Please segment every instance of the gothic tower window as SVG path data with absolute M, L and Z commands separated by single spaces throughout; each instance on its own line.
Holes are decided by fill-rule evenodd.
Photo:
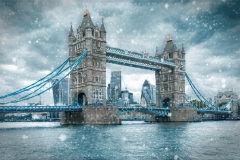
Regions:
M 164 91 L 168 91 L 168 86 L 169 85 L 165 84 L 163 85 Z

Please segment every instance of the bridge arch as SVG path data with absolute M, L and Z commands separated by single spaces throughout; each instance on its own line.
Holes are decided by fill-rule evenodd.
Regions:
M 165 98 L 163 101 L 163 108 L 170 108 L 170 98 Z
M 86 97 L 85 93 L 82 92 L 77 95 L 77 99 L 78 105 L 85 106 L 83 105 L 87 105 L 87 95 Z

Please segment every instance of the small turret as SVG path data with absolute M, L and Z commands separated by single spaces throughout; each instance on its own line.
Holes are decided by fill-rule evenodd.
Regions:
M 100 31 L 103 32 L 105 32 L 106 34 L 106 32 L 103 19 L 102 17 L 102 22 Z
M 156 47 L 156 50 L 155 57 L 159 58 L 160 56 L 158 49 L 158 47 Z
M 105 40 L 106 40 L 106 30 L 105 30 L 103 18 L 102 17 L 102 22 L 100 30 L 100 34 L 102 39 Z
M 71 25 L 69 33 L 69 36 L 67 37 L 74 37 L 74 33 L 72 27 L 72 22 Z
M 72 44 L 73 43 L 75 38 L 74 33 L 72 27 L 72 22 L 71 25 L 68 38 L 69 38 L 69 44 Z
M 185 53 L 184 46 L 182 43 L 182 48 L 181 52 L 184 53 Z

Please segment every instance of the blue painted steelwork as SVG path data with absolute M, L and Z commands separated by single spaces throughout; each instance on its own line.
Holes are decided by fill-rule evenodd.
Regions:
M 47 80 L 44 81 L 44 79 L 45 79 L 54 73 L 57 74 L 61 71 L 70 60 L 70 58 L 69 58 L 58 67 L 50 73 L 44 77 L 30 85 L 16 91 L 5 95 L 4 96 L 0 96 L 0 99 L 6 98 L 11 96 L 16 95 L 23 92 L 27 91 L 31 89 L 47 82 Z
M 187 74 L 186 72 L 185 75 L 189 83 L 195 94 L 199 99 L 201 101 L 206 103 L 212 107 L 215 107 L 212 105 L 213 104 L 209 102 L 198 90 L 192 82 L 188 75 Z
M 199 109 L 198 108 L 197 113 L 210 114 L 217 114 L 226 115 L 230 115 L 234 112 L 230 111 L 216 110 L 209 110 Z
M 24 112 L 57 112 L 74 111 L 82 111 L 82 107 L 80 106 L 0 106 L 0 112 L 7 113 Z
M 161 70 L 162 68 L 163 67 L 155 66 L 150 64 L 144 63 L 133 61 L 127 59 L 123 59 L 109 56 L 106 56 L 106 61 L 109 63 L 117 64 L 126 66 L 138 68 L 142 69 L 153 70 Z
M 58 84 L 72 72 L 82 61 L 86 56 L 88 52 L 89 51 L 85 51 L 78 59 L 73 62 L 66 68 L 63 67 L 66 66 L 62 64 L 59 71 L 52 77 L 51 77 L 43 82 L 40 83 L 40 87 L 38 87 L 32 92 L 19 98 L 19 99 L 14 100 L 2 103 L 0 103 L 1 104 L 6 104 L 19 102 L 24 100 L 28 100 L 29 99 L 40 95 L 45 92 L 49 90 Z M 59 80 L 50 87 L 44 90 L 39 93 L 32 96 L 31 95 L 35 93 L 39 90 L 54 78 L 57 76 L 70 69 L 67 74 L 66 74 Z M 26 86 L 25 89 L 21 89 L 24 91 L 27 91 Z M 68 60 L 63 63 L 70 61 Z M 34 84 L 36 84 L 35 82 Z
M 122 65 L 139 68 L 143 69 L 154 70 L 158 70 L 162 69 L 163 66 L 172 68 L 176 66 L 174 63 L 174 61 L 161 59 L 149 56 L 144 57 L 144 55 L 136 52 L 126 51 L 128 50 L 123 50 L 118 48 L 114 48 L 107 46 L 106 51 L 106 59 L 108 63 L 112 63 Z
M 119 107 L 119 114 L 121 114 L 119 115 L 128 113 L 133 112 L 142 112 L 152 114 L 160 115 L 164 116 L 168 116 L 168 114 L 170 111 L 170 109 L 158 108 L 152 108 L 136 107 Z
M 202 109 L 205 110 L 207 113 L 207 111 L 212 112 L 213 110 L 217 112 L 219 111 L 219 114 L 222 110 L 223 111 L 229 110 L 228 107 L 233 101 L 234 100 L 230 100 L 227 104 L 220 107 L 213 106 L 215 105 L 215 101 L 214 103 L 210 103 L 197 89 L 187 74 L 187 73 L 185 74 L 188 81 L 195 94 L 201 102 L 206 103 L 204 104 L 208 104 L 207 106 Z
M 73 112 L 82 111 L 82 106 L 0 106 L 0 113 L 7 113 L 26 112 L 65 112 L 69 111 Z M 141 112 L 145 113 L 158 115 L 165 116 L 169 116 L 170 110 L 169 108 L 153 108 L 135 107 L 119 107 L 119 113 L 120 115 L 132 112 Z M 232 111 L 214 110 L 197 109 L 197 113 L 206 114 L 215 114 L 228 115 L 232 114 Z

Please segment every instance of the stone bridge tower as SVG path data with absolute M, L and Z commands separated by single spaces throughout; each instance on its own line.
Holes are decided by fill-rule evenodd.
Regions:
M 185 52 L 183 46 L 181 50 L 176 47 L 171 38 L 172 37 L 168 37 L 167 43 L 162 54 L 160 55 L 157 50 L 156 53 L 156 57 L 162 58 L 166 60 L 172 61 L 174 62 L 176 66 L 175 68 L 171 68 L 163 67 L 163 69 L 155 72 L 156 84 L 156 103 L 157 107 L 162 108 L 170 107 L 170 101 L 172 98 L 173 102 L 173 107 L 179 106 L 180 105 L 185 102 Z
M 225 91 L 223 92 L 218 92 L 217 96 L 214 97 L 214 99 L 216 102 L 216 106 L 219 107 L 220 107 L 227 104 L 230 100 L 233 100 L 231 104 L 230 103 L 230 107 L 229 109 L 234 113 L 231 116 L 231 118 L 237 118 L 240 113 L 240 109 L 238 101 L 239 99 L 238 100 L 238 95 L 232 91 Z
M 71 26 L 68 38 L 69 40 L 69 48 L 70 64 L 75 60 L 87 49 L 88 53 L 84 60 L 80 63 L 78 67 L 71 73 L 70 78 L 70 91 L 71 95 L 70 100 L 71 104 L 77 103 L 83 105 L 96 104 L 96 103 L 105 105 L 106 101 L 106 33 L 104 25 L 103 20 L 100 28 L 96 25 L 94 25 L 91 19 L 90 14 L 88 10 L 85 10 L 82 22 L 77 29 L 77 33 L 75 35 Z

